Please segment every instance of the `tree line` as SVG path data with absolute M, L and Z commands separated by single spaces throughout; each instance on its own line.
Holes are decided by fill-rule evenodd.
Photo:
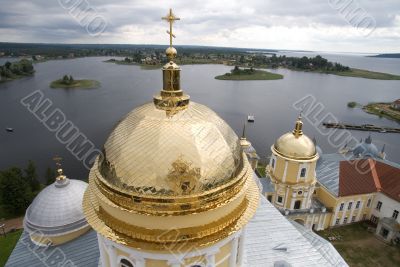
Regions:
M 0 66 L 0 78 L 1 80 L 12 79 L 22 76 L 32 75 L 35 71 L 33 65 L 31 61 L 26 59 L 21 59 L 20 61 L 12 62 L 12 63 L 7 61 L 3 66 Z
M 0 205 L 10 214 L 14 216 L 22 215 L 36 196 L 45 186 L 54 182 L 55 178 L 55 172 L 52 168 L 47 168 L 45 177 L 46 183 L 42 185 L 39 181 L 36 167 L 33 161 L 29 161 L 27 167 L 23 169 L 16 167 L 12 167 L 8 169 L 0 171 Z

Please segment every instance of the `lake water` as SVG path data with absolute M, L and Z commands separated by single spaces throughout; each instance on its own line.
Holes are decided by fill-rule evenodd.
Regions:
M 55 137 L 54 133 L 50 132 L 24 107 L 20 103 L 20 99 L 36 90 L 40 90 L 53 102 L 53 106 L 61 109 L 64 114 L 100 149 L 116 122 L 132 109 L 145 102 L 152 101 L 152 95 L 159 91 L 162 85 L 160 70 L 142 70 L 136 66 L 117 65 L 103 62 L 106 58 L 97 57 L 66 60 L 49 61 L 35 65 L 36 72 L 35 76 L 0 84 L 0 169 L 16 166 L 25 167 L 29 159 L 35 160 L 41 174 L 49 166 L 54 167 L 53 156 L 57 154 L 64 158 L 64 169 L 69 178 L 86 179 L 88 172 Z M 247 114 L 255 114 L 256 122 L 248 126 L 248 138 L 253 144 L 260 156 L 264 158 L 270 154 L 270 147 L 277 138 L 284 133 L 292 130 L 298 113 L 291 105 L 308 94 L 315 96 L 316 100 L 324 105 L 324 114 L 330 112 L 341 121 L 362 124 L 367 123 L 385 126 L 400 127 L 398 123 L 364 113 L 361 109 L 347 109 L 347 102 L 354 101 L 364 104 L 375 101 L 392 101 L 400 97 L 400 81 L 382 81 L 293 71 L 282 69 L 273 71 L 285 75 L 283 80 L 267 81 L 225 81 L 215 80 L 214 76 L 228 72 L 230 67 L 219 65 L 184 65 L 181 73 L 183 89 L 190 95 L 192 100 L 207 105 L 216 112 L 239 134 Z M 323 55 L 329 59 L 354 67 L 400 74 L 400 59 L 367 58 L 359 56 Z M 69 90 L 49 88 L 49 82 L 70 73 L 75 78 L 95 79 L 101 82 L 101 88 L 93 90 Z M 389 160 L 400 162 L 400 135 L 385 133 L 370 133 L 379 150 L 385 143 Z M 304 130 L 308 136 L 315 136 L 324 153 L 332 153 L 337 151 L 317 129 L 305 121 Z M 358 139 L 367 137 L 368 133 L 354 131 L 350 132 Z M 6 133 L 4 127 L 14 127 L 15 133 Z M 297 53 L 292 55 L 301 56 Z

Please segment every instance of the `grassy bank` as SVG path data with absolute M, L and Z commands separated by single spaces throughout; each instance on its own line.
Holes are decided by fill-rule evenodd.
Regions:
M 349 266 L 356 267 L 373 267 L 380 266 L 391 267 L 400 266 L 400 247 L 392 246 L 378 240 L 374 234 L 367 231 L 368 225 L 367 223 L 358 223 L 318 232 L 317 233 L 328 240 L 328 236 L 341 236 L 341 241 L 333 241 L 332 244 L 338 251 L 348 264 Z
M 283 75 L 273 73 L 265 71 L 259 70 L 254 70 L 253 72 L 248 74 L 246 73 L 235 74 L 233 73 L 226 73 L 223 75 L 216 76 L 215 79 L 222 80 L 272 80 L 283 79 Z
M 64 83 L 65 82 L 61 79 L 51 82 L 50 87 L 53 88 L 64 88 L 69 89 L 67 88 L 82 89 L 90 89 L 97 88 L 101 85 L 100 84 L 98 81 L 92 80 L 75 80 L 72 82 L 68 84 Z
M 17 230 L 17 231 L 10 233 L 8 233 L 5 237 L 1 235 L 0 238 L 0 266 L 4 266 L 20 237 L 22 233 L 22 230 Z
M 376 115 L 380 117 L 383 117 L 400 122 L 400 111 L 396 110 L 391 107 L 391 103 L 371 103 L 363 107 L 363 110 L 368 113 Z
M 371 71 L 351 68 L 349 71 L 331 72 L 327 72 L 327 73 L 341 76 L 354 77 L 383 80 L 400 80 L 400 75 L 396 75 L 385 73 Z

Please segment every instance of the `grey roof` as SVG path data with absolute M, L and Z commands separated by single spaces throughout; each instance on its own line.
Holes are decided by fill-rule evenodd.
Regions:
M 323 255 L 325 259 L 330 262 L 335 266 L 345 266 L 347 265 L 341 256 L 329 241 L 326 240 L 317 234 L 315 232 L 292 220 L 289 221 L 295 226 L 295 227 L 313 246 L 315 248 Z
M 318 182 L 326 188 L 333 194 L 338 197 L 339 189 L 339 169 L 340 161 L 345 160 L 342 154 L 325 154 L 320 158 L 316 168 L 316 174 Z
M 261 196 L 260 205 L 256 212 L 255 216 L 251 220 L 246 227 L 245 248 L 245 262 L 244 266 L 259 267 L 274 266 L 274 262 L 285 261 L 293 267 L 299 266 L 318 267 L 322 266 L 326 267 L 331 266 L 348 266 L 343 259 L 337 252 L 334 247 L 321 242 L 316 242 L 310 237 L 306 236 L 285 218 L 272 204 L 267 201 L 265 197 Z
M 269 177 L 263 177 L 258 179 L 260 180 L 262 187 L 262 192 L 263 194 L 273 192 L 275 192 L 275 190 L 274 186 L 271 181 Z
M 88 184 L 82 181 L 69 179 L 68 178 L 61 181 L 57 181 L 43 189 L 27 209 L 24 221 L 24 228 L 29 232 L 40 230 L 43 234 L 52 235 L 57 235 L 66 233 L 80 229 L 88 225 L 83 212 L 82 204 L 83 196 Z
M 32 243 L 28 234 L 25 230 L 9 258 L 5 266 L 8 267 L 20 267 L 24 266 L 35 267 L 61 266 L 94 267 L 98 267 L 99 257 L 100 258 L 97 240 L 97 233 L 93 230 L 90 231 L 79 237 L 71 241 L 58 246 L 39 247 Z M 51 263 L 52 259 L 56 261 L 55 263 Z M 66 263 L 70 260 L 69 264 Z M 57 263 L 62 263 L 58 265 Z

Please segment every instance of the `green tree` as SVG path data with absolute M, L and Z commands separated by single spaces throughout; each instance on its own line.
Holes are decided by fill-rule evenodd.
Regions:
M 10 69 L 11 65 L 12 64 L 8 61 L 7 61 L 4 66 L 8 69 Z
M 46 171 L 45 177 L 46 179 L 46 185 L 50 185 L 51 184 L 55 181 L 55 176 L 56 178 L 55 172 L 52 168 L 48 167 Z
M 68 75 L 64 75 L 62 81 L 62 83 L 67 84 L 69 84 L 69 79 Z
M 0 199 L 3 204 L 8 211 L 13 214 L 16 215 L 22 214 L 29 205 L 33 199 L 33 195 L 29 185 L 23 176 L 21 169 L 14 167 L 7 170 L 0 172 Z
M 74 82 L 74 79 L 71 74 L 69 77 L 69 82 L 72 83 Z
M 40 189 L 40 183 L 39 183 L 35 165 L 34 165 L 33 161 L 29 160 L 27 168 L 25 170 L 26 180 L 29 184 L 30 187 L 32 191 L 36 191 Z

